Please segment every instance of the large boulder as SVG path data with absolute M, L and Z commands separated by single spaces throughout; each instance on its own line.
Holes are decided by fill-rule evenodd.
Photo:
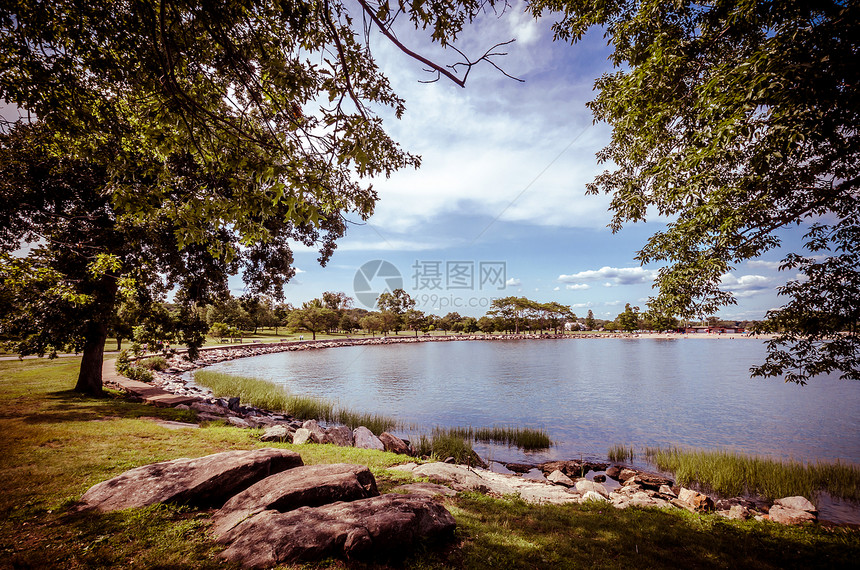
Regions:
M 376 436 L 367 428 L 363 426 L 359 426 L 353 431 L 354 441 L 354 448 L 373 449 L 381 451 L 385 450 L 384 445 L 377 436 Z
M 797 509 L 793 509 L 776 504 L 770 508 L 768 515 L 771 521 L 783 524 L 800 524 L 808 522 L 813 522 L 817 520 L 817 516 L 813 513 L 808 511 Z
M 312 419 L 306 421 L 302 424 L 302 428 L 306 429 L 310 432 L 309 441 L 312 443 L 323 443 L 325 438 L 326 432 L 319 424 L 317 421 Z
M 213 516 L 212 532 L 217 536 L 222 535 L 248 517 L 266 510 L 288 511 L 304 506 L 317 506 L 342 501 L 351 501 L 379 495 L 374 477 L 366 466 L 340 463 L 297 467 L 268 477 L 256 483 L 227 501 L 218 513 Z
M 94 485 L 83 496 L 79 505 L 80 510 L 94 509 L 105 512 L 149 505 L 164 502 L 210 507 L 222 505 L 226 500 L 264 478 L 302 465 L 302 459 L 297 453 L 283 449 L 263 448 L 264 449 L 229 451 L 197 458 L 185 458 L 142 466 L 125 472 L 109 480 Z
M 379 439 L 383 444 L 385 451 L 406 455 L 411 455 L 411 451 L 408 445 L 401 439 L 387 432 L 383 432 L 379 437 Z
M 641 471 L 636 473 L 632 478 L 635 483 L 646 489 L 659 490 L 661 486 L 666 486 L 670 487 L 675 483 L 672 479 L 655 473 L 643 472 Z M 630 482 L 628 480 L 624 482 Z
M 805 511 L 812 513 L 817 513 L 817 509 L 814 504 L 804 497 L 802 496 L 794 496 L 774 500 L 774 504 L 790 509 Z
M 605 497 L 609 498 L 609 492 L 603 484 L 583 479 L 575 482 L 575 486 L 576 490 L 584 494 L 588 492 L 595 492 Z
M 312 432 L 307 429 L 302 427 L 297 429 L 293 435 L 293 439 L 292 443 L 296 445 L 300 445 L 311 442 Z
M 284 425 L 273 425 L 275 426 L 268 427 L 261 436 L 260 440 L 264 442 L 291 442 L 293 433 Z
M 456 526 L 455 520 L 443 506 L 429 498 L 411 495 L 389 494 L 350 502 L 341 502 L 318 507 L 304 507 L 284 513 L 273 510 L 267 510 L 243 521 L 218 540 L 229 545 L 220 555 L 224 559 L 239 563 L 248 568 L 266 568 L 286 563 L 307 560 L 317 560 L 333 556 L 353 558 L 379 554 L 387 556 L 413 544 L 420 539 L 450 535 Z
M 573 487 L 575 483 L 572 479 L 559 470 L 555 470 L 546 477 L 548 481 L 552 483 L 557 485 L 561 485 L 567 487 Z
M 810 501 L 801 496 L 794 496 L 785 498 L 777 499 L 769 511 L 769 517 L 772 521 L 784 524 L 801 524 L 807 522 L 813 522 L 817 520 L 817 509 Z
M 352 447 L 354 443 L 352 430 L 345 426 L 340 426 L 336 427 L 331 427 L 326 430 L 323 443 L 332 444 L 343 447 Z
M 713 511 L 715 506 L 713 500 L 706 495 L 690 489 L 685 488 L 681 488 L 678 494 L 678 501 L 682 504 L 678 505 L 694 512 L 704 512 Z

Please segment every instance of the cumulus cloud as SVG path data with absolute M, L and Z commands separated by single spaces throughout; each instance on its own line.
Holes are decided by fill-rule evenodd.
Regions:
M 721 276 L 721 288 L 732 293 L 735 297 L 744 298 L 756 295 L 772 289 L 773 287 L 773 279 L 762 275 L 750 275 L 738 276 L 728 273 Z
M 568 275 L 563 274 L 558 277 L 558 281 L 565 283 L 573 283 L 587 281 L 601 281 L 608 280 L 606 286 L 621 285 L 631 285 L 636 284 L 649 283 L 655 279 L 658 271 L 646 269 L 641 267 L 619 268 L 605 266 L 597 270 L 588 270 Z
M 591 288 L 590 285 L 583 283 L 579 283 L 577 284 L 569 284 L 565 285 L 565 289 L 570 290 L 586 290 Z
M 522 283 L 520 279 L 514 278 L 513 277 L 506 280 L 506 286 L 512 286 L 510 287 L 516 286 L 520 286 Z

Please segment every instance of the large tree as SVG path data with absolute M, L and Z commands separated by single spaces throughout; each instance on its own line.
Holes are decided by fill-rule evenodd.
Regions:
M 803 222 L 813 224 L 806 246 L 817 256 L 791 254 L 782 268 L 802 271 L 805 276 L 780 290 L 789 302 L 767 316 L 772 329 L 784 331 L 770 346 L 766 364 L 753 369 L 754 375 L 783 375 L 787 381 L 803 383 L 812 375 L 837 370 L 843 378 L 860 379 L 860 291 L 858 287 L 860 160 L 860 65 L 860 2 L 835 0 L 667 1 L 596 2 L 589 0 L 534 0 L 529 4 L 536 15 L 552 9 L 564 14 L 554 27 L 557 38 L 576 42 L 590 26 L 603 26 L 614 49 L 611 59 L 620 71 L 604 75 L 595 83 L 599 94 L 590 104 L 596 119 L 613 126 L 611 143 L 598 154 L 600 160 L 615 165 L 588 185 L 589 192 L 612 194 L 613 231 L 657 213 L 669 217 L 668 227 L 652 236 L 638 255 L 642 263 L 662 263 L 656 285 L 660 292 L 648 303 L 654 312 L 688 318 L 707 316 L 736 299 L 721 284 L 721 276 L 744 262 L 779 246 L 778 230 Z
M 418 165 L 419 159 L 402 151 L 383 129 L 374 109 L 390 107 L 399 118 L 405 108 L 373 60 L 360 28 L 342 1 L 266 0 L 127 0 L 57 0 L 50 2 L 11 0 L 0 3 L 0 96 L 21 118 L 0 123 L 2 198 L 0 205 L 0 269 L 3 281 L 0 337 L 11 338 L 20 354 L 84 349 L 78 391 L 101 392 L 101 365 L 106 329 L 123 295 L 136 295 L 157 301 L 172 286 L 189 330 L 185 340 L 192 349 L 200 344 L 204 327 L 196 307 L 226 288 L 227 276 L 242 270 L 250 295 L 270 294 L 281 299 L 283 284 L 294 275 L 289 239 L 318 247 L 324 265 L 345 230 L 347 214 L 366 219 L 372 212 L 377 196 L 363 178 L 386 176 L 398 168 Z M 432 30 L 432 39 L 446 45 L 484 4 L 470 0 L 454 4 L 414 4 L 407 15 L 416 27 Z M 399 13 L 384 2 L 375 5 L 361 0 L 354 11 L 363 13 L 402 49 L 387 27 Z M 29 256 L 11 254 L 29 242 Z

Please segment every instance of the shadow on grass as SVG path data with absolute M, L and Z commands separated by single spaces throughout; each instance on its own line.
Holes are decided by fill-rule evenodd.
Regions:
M 46 403 L 38 410 L 26 410 L 30 413 L 12 414 L 22 418 L 25 424 L 51 424 L 67 422 L 96 421 L 106 419 L 133 419 L 143 416 L 185 421 L 193 420 L 193 413 L 167 408 L 161 408 L 134 401 L 125 395 L 117 392 L 107 392 L 101 397 L 89 396 L 70 390 L 45 393 L 42 401 Z
M 462 541 L 455 565 L 466 568 L 488 567 L 521 568 L 577 568 L 598 564 L 605 567 L 689 567 L 699 568 L 722 567 L 849 567 L 860 558 L 860 534 L 851 529 L 827 529 L 815 526 L 800 528 L 769 523 L 728 521 L 716 515 L 696 515 L 679 511 L 664 512 L 658 509 L 634 509 L 618 510 L 608 504 L 534 507 L 517 500 L 495 500 L 479 495 L 467 494 L 457 498 L 453 505 Z

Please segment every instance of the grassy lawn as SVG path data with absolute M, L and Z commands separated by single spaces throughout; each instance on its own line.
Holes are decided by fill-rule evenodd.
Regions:
M 188 413 L 136 404 L 116 394 L 104 399 L 83 398 L 69 391 L 77 374 L 78 358 L 0 362 L 0 481 L 0 568 L 230 568 L 215 558 L 220 548 L 207 538 L 208 514 L 177 507 L 157 506 L 108 514 L 74 514 L 69 508 L 89 486 L 133 467 L 157 461 L 262 446 L 256 439 L 258 432 L 212 424 L 199 429 L 168 430 L 144 418 L 152 416 L 182 421 L 190 419 Z M 452 544 L 418 549 L 403 565 L 414 568 L 742 567 L 855 567 L 860 557 L 860 533 L 854 529 L 817 527 L 793 528 L 765 522 L 738 522 L 675 511 L 629 509 L 621 511 L 605 506 L 530 506 L 515 498 L 492 498 L 477 494 L 460 494 L 445 503 L 458 520 L 457 538 Z M 406 459 L 392 454 L 328 446 L 295 446 L 307 464 L 345 461 L 370 465 L 383 491 L 391 488 L 405 477 L 385 469 Z M 322 567 L 364 567 L 357 563 L 325 561 Z

